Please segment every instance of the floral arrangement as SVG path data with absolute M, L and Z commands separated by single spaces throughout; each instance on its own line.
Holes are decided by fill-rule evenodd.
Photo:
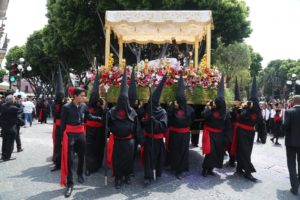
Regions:
M 165 88 L 162 95 L 162 101 L 167 102 L 173 100 L 180 72 L 182 72 L 186 87 L 188 88 L 186 95 L 190 102 L 202 102 L 213 98 L 216 94 L 216 88 L 218 87 L 218 83 L 221 78 L 221 74 L 215 66 L 208 68 L 206 65 L 206 56 L 205 54 L 198 68 L 195 68 L 191 62 L 189 67 L 183 67 L 178 64 L 172 65 L 168 62 L 163 64 L 158 67 L 150 67 L 147 60 L 146 60 L 135 67 L 135 76 L 137 85 L 138 95 L 140 97 L 148 98 L 149 90 L 149 86 L 156 87 L 160 82 L 166 73 L 168 78 L 165 84 Z M 125 68 L 125 61 L 119 66 L 110 66 L 106 67 L 102 65 L 98 72 L 101 74 L 100 86 L 101 92 L 108 88 L 109 88 L 109 102 L 115 102 L 123 76 L 123 71 Z M 132 68 L 131 66 L 126 67 L 128 84 L 130 83 L 130 79 Z

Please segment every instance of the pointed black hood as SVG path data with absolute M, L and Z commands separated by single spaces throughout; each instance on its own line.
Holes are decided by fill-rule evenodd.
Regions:
M 186 101 L 185 94 L 184 90 L 185 92 L 185 87 L 183 78 L 182 73 L 180 73 L 180 77 L 178 83 L 178 87 L 176 96 L 176 100 L 179 105 L 182 109 L 186 110 Z
M 161 105 L 160 104 L 160 97 L 165 83 L 167 79 L 167 77 L 165 74 L 163 78 L 156 88 L 152 95 L 152 103 L 153 107 Z M 150 103 L 150 98 L 149 101 Z
M 55 97 L 56 95 L 55 100 L 57 103 L 62 102 L 63 99 L 65 95 L 65 92 L 63 82 L 61 70 L 61 68 L 62 67 L 58 66 L 56 80 L 56 84 Z
M 137 115 L 133 108 L 130 106 L 129 101 L 128 94 L 127 81 L 127 77 L 126 66 L 124 69 L 123 77 L 121 82 L 120 91 L 118 99 L 116 106 L 113 107 L 110 112 L 111 114 L 111 118 L 114 120 L 118 118 L 118 112 L 122 110 L 124 111 L 126 116 L 132 121 L 134 121 L 135 116 Z
M 237 77 L 236 78 L 235 82 L 234 95 L 235 95 L 234 98 L 235 101 L 241 101 L 240 90 L 239 89 Z
M 250 96 L 249 100 L 254 101 L 258 101 L 256 102 L 260 101 L 258 99 L 257 91 L 256 76 L 254 76 L 252 80 L 251 88 L 250 92 Z
M 135 78 L 135 68 L 133 65 L 131 76 L 130 82 L 129 89 L 128 93 L 129 97 L 130 106 L 134 107 L 136 100 L 138 100 L 137 95 L 136 83 Z
M 224 81 L 224 76 L 222 75 L 218 88 L 217 97 L 215 99 L 215 103 L 217 108 L 220 109 L 225 112 L 226 110 L 225 96 Z
M 100 97 L 99 92 L 100 80 L 100 76 L 98 72 L 98 69 L 97 72 L 96 76 L 94 80 L 93 88 L 92 89 L 90 98 L 89 102 L 90 106 L 95 106 L 99 100 Z

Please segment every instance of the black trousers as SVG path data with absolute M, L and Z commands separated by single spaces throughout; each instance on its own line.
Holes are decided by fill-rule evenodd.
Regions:
M 56 137 L 56 142 L 54 146 L 54 153 L 53 160 L 55 165 L 60 168 L 61 163 L 61 159 L 62 145 L 62 134 L 60 128 L 60 126 L 57 126 L 56 129 L 56 133 L 55 131 Z
M 20 135 L 20 126 L 17 126 L 17 131 L 15 139 L 16 141 L 17 148 L 18 150 L 22 148 L 21 140 Z
M 73 178 L 73 174 L 74 158 L 74 154 L 75 152 L 78 156 L 78 162 L 77 171 L 77 175 L 81 175 L 83 174 L 83 170 L 85 153 L 85 147 L 86 143 L 85 138 L 85 134 L 75 134 L 69 133 L 68 136 L 68 143 L 69 141 L 68 150 L 68 169 L 67 186 L 72 186 L 74 185 Z
M 196 146 L 197 145 L 199 144 L 199 140 L 200 130 L 192 130 L 191 133 L 191 141 L 192 145 Z
M 291 187 L 292 187 L 294 191 L 298 191 L 300 178 L 300 148 L 298 147 L 286 147 L 287 158 L 287 162 L 290 178 Z M 298 169 L 298 173 L 296 170 L 296 161 L 297 163 Z
M 12 126 L 14 127 L 4 128 L 3 126 L 2 131 L 2 159 L 10 159 L 14 148 L 14 143 L 17 132 L 17 130 L 16 126 Z

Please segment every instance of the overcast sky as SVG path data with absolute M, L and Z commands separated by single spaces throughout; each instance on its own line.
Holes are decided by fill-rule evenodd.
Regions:
M 247 43 L 253 46 L 254 50 L 263 56 L 263 66 L 266 66 L 270 60 L 277 59 L 300 59 L 300 0 L 246 0 L 247 5 L 250 7 L 250 13 L 251 27 L 253 31 L 250 38 L 246 39 Z M 47 23 L 46 12 L 46 0 L 10 0 L 7 12 L 6 31 L 10 40 L 9 47 L 25 44 L 27 38 L 33 31 L 41 29 Z

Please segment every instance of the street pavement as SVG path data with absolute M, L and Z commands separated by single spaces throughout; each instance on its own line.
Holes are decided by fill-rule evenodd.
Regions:
M 272 199 L 289 200 L 300 199 L 300 195 L 294 196 L 289 192 L 290 186 L 284 145 L 280 146 L 274 146 L 268 138 L 267 144 L 263 145 L 255 142 L 252 156 L 252 160 L 257 172 L 252 175 L 259 179 L 258 183 L 253 183 L 236 174 L 234 169 L 226 166 L 222 169 L 215 170 L 217 174 L 216 176 L 210 176 L 205 178 L 201 176 L 201 166 L 203 157 L 200 153 L 200 148 L 191 148 L 190 155 L 190 172 L 183 174 L 183 180 L 177 180 L 170 171 L 165 170 L 161 178 L 147 187 L 143 188 L 143 171 L 137 162 L 136 167 L 136 172 L 131 185 L 125 185 L 119 190 L 114 189 L 114 180 L 111 176 L 111 169 L 109 173 L 108 187 L 104 185 L 104 170 L 85 178 L 85 183 L 81 184 L 77 183 L 77 178 L 75 175 L 75 185 L 73 193 L 70 199 L 114 199 L 118 200 L 127 199 L 143 199 L 160 200 L 169 199 L 173 200 L 194 199 L 202 199 L 209 200 L 213 199 L 224 200 L 249 200 Z M 59 182 L 59 171 L 54 172 L 50 172 L 51 165 L 52 143 L 51 135 L 52 129 L 52 123 L 40 125 L 35 122 L 31 128 L 21 128 L 21 135 L 24 151 L 20 153 L 16 153 L 16 148 L 12 156 L 17 160 L 0 163 L 0 200 L 19 200 L 24 199 L 35 200 L 64 199 L 64 188 L 60 187 Z M 283 140 L 279 141 L 284 144 Z

